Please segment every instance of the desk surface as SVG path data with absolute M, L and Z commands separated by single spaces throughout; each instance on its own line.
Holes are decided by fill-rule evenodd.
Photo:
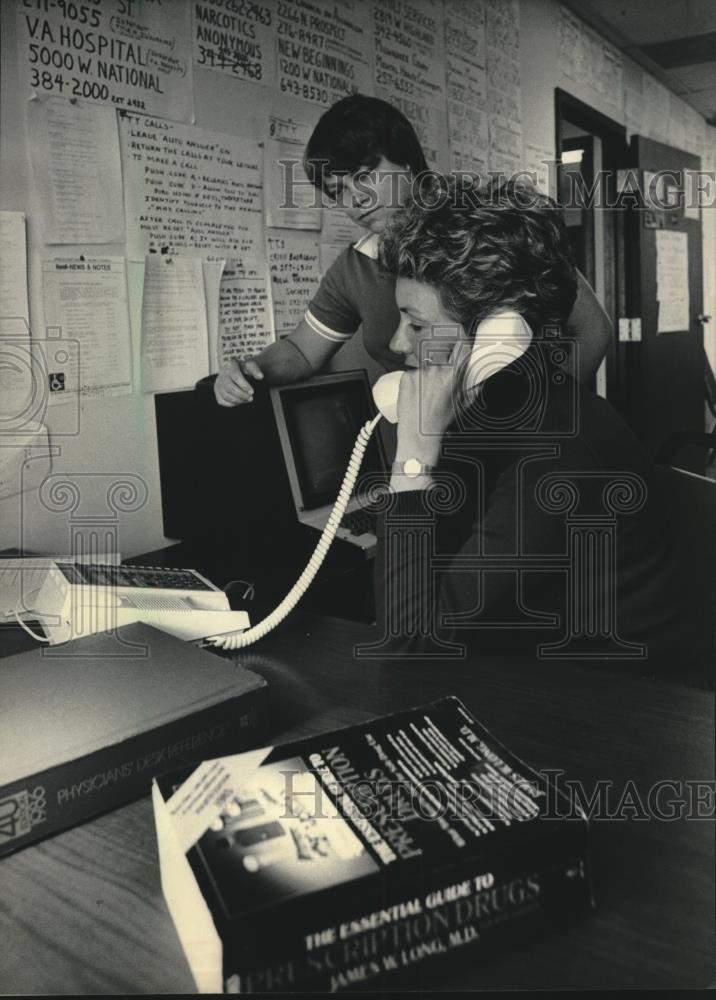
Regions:
M 657 781 L 713 782 L 713 697 L 703 691 L 609 673 L 588 665 L 479 662 L 463 665 L 354 661 L 351 644 L 373 637 L 370 626 L 297 614 L 254 650 L 235 655 L 243 664 L 263 675 L 270 683 L 272 743 L 324 731 L 449 694 L 456 694 L 495 735 L 535 768 L 561 769 L 591 792 L 599 781 L 609 782 L 607 800 L 612 811 L 632 787 L 643 803 Z M 147 798 L 0 861 L 0 912 L 3 918 L 0 994 L 193 993 L 193 983 L 161 893 L 150 802 Z M 429 991 L 500 987 L 531 988 L 704 987 L 712 981 L 714 950 L 714 827 L 708 820 L 681 818 L 673 820 L 612 818 L 593 821 L 593 857 L 597 910 L 574 925 L 488 957 L 456 952 L 436 968 L 415 966 L 409 986 Z

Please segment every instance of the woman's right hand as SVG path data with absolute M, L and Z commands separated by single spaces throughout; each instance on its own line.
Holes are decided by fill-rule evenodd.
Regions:
M 249 379 L 256 380 L 262 380 L 264 375 L 255 358 L 250 358 L 242 361 L 232 358 L 223 365 L 214 383 L 214 392 L 217 403 L 222 406 L 232 407 L 253 401 L 254 389 Z

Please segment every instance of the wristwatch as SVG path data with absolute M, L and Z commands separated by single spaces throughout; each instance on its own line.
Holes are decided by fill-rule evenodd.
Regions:
M 395 461 L 392 466 L 392 473 L 405 475 L 408 478 L 416 478 L 422 475 L 428 475 L 432 473 L 434 468 L 433 466 L 424 464 L 414 458 L 409 458 L 402 461 Z

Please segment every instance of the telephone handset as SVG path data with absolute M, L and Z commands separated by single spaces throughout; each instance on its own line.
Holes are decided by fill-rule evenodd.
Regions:
M 470 356 L 465 371 L 464 390 L 468 392 L 502 369 L 520 358 L 531 344 L 532 332 L 522 316 L 511 310 L 493 315 L 482 321 L 476 329 Z M 379 378 L 373 388 L 374 401 L 382 416 L 392 423 L 397 423 L 400 382 L 404 371 L 394 371 Z
M 395 424 L 398 418 L 397 407 L 400 383 L 403 372 L 397 371 L 385 375 L 375 383 L 373 390 L 374 400 L 380 414 L 363 426 L 355 443 L 339 493 L 330 516 L 308 563 L 298 580 L 274 611 L 256 625 L 239 634 L 208 637 L 207 641 L 225 649 L 238 649 L 247 647 L 265 636 L 291 612 L 310 585 L 325 558 L 348 505 L 368 443 L 382 416 Z M 529 347 L 532 337 L 531 329 L 517 312 L 506 311 L 489 317 L 477 326 L 465 375 L 465 390 L 475 388 L 488 378 L 520 357 Z

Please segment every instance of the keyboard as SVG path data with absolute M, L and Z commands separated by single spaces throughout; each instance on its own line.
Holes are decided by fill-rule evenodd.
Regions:
M 371 534 L 375 535 L 377 532 L 377 515 L 361 510 L 357 510 L 350 513 L 346 513 L 343 518 L 341 523 L 343 527 L 349 529 L 352 534 L 358 536 L 365 534 Z

